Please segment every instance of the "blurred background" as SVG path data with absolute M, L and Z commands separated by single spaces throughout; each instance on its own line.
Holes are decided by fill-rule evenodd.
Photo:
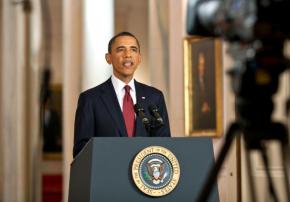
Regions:
M 171 131 L 174 137 L 187 137 L 185 130 L 186 99 L 185 94 L 185 62 L 184 40 L 188 37 L 186 33 L 186 14 L 187 0 L 107 0 L 103 1 L 89 0 L 0 0 L 0 202 L 45 201 L 67 201 L 68 193 L 70 165 L 73 159 L 72 154 L 75 109 L 79 93 L 104 81 L 109 77 L 112 71 L 104 59 L 109 39 L 117 32 L 128 31 L 136 35 L 141 44 L 142 62 L 136 73 L 137 80 L 159 88 L 164 92 L 170 119 Z M 237 137 L 219 175 L 218 181 L 220 201 L 224 202 L 243 201 L 250 201 L 244 161 L 243 141 Z M 222 93 L 218 99 L 221 101 L 222 121 L 222 131 L 226 130 L 230 123 L 235 119 L 234 96 L 227 73 L 233 63 L 226 50 L 228 43 L 221 40 L 222 45 L 220 49 L 222 65 L 221 85 Z M 279 92 L 275 94 L 275 107 L 273 118 L 289 126 L 289 118 L 286 112 L 286 102 L 290 93 L 289 74 L 286 70 L 280 78 Z M 270 152 L 270 170 L 281 201 L 287 201 L 283 184 L 283 169 L 276 143 L 272 143 Z M 265 170 L 258 156 L 253 153 L 253 177 L 256 184 L 258 198 L 262 201 L 269 201 Z M 224 135 L 212 138 L 216 155 L 224 139 Z M 286 44 L 284 52 L 290 56 L 290 46 Z

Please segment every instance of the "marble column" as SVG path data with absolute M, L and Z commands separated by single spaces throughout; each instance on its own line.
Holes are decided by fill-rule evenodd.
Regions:
M 151 74 L 150 76 L 152 85 L 158 88 L 163 92 L 165 97 L 168 110 L 170 111 L 169 100 L 169 56 L 169 1 L 157 0 L 149 0 L 149 10 L 148 14 L 149 24 L 148 32 L 149 44 L 149 52 L 148 50 L 149 58 L 149 65 Z
M 185 20 L 186 8 L 185 10 L 186 0 L 179 1 L 171 0 L 169 2 L 169 23 L 170 21 L 169 30 L 169 76 L 169 93 L 168 91 L 169 99 L 169 108 L 170 122 L 172 123 L 171 132 L 176 136 L 184 136 L 184 78 L 183 55 L 183 40 L 185 36 Z
M 72 155 L 73 135 L 74 129 L 73 125 L 74 121 L 74 116 L 77 103 L 77 98 L 81 88 L 81 84 L 80 80 L 81 76 L 82 56 L 82 24 L 83 14 L 82 12 L 83 2 L 78 0 L 64 0 L 63 3 L 63 166 L 64 164 L 63 173 L 63 201 L 67 201 L 68 196 L 70 165 L 72 161 Z
M 37 68 L 32 68 L 36 63 L 32 64 L 33 58 L 38 55 L 36 53 L 33 57 L 31 53 L 32 37 L 31 31 L 35 29 L 30 27 L 31 23 L 31 13 L 24 9 L 23 4 L 11 4 L 11 1 L 1 1 L 1 42 L 0 46 L 1 60 L 1 85 L 0 94 L 1 98 L 0 105 L 0 111 L 1 127 L 0 131 L 1 163 L 1 177 L 0 181 L 1 187 L 0 201 L 33 201 L 33 160 L 34 146 L 33 141 L 38 134 L 37 103 L 38 105 L 37 76 Z M 35 11 L 38 8 L 34 7 Z
M 23 53 L 20 49 L 19 41 L 24 31 L 18 26 L 17 26 L 20 21 L 20 10 L 11 5 L 9 1 L 4 1 L 1 13 L 3 16 L 2 27 L 3 25 L 2 34 L 2 58 L 1 81 L 1 121 L 2 125 L 1 130 L 1 146 L 3 157 L 3 176 L 2 180 L 3 194 L 1 200 L 6 201 L 24 201 L 25 189 L 21 190 L 25 183 L 25 168 L 23 165 L 24 158 L 21 158 L 21 154 L 25 151 L 21 143 L 25 135 L 25 130 L 23 113 L 24 107 L 23 103 L 24 99 L 24 93 L 21 85 L 23 81 L 21 74 L 22 74 L 21 70 L 23 66 Z

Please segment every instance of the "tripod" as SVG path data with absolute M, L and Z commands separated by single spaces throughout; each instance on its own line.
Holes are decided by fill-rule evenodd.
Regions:
M 248 172 L 248 176 L 250 185 L 250 190 L 251 200 L 255 202 L 257 201 L 251 169 L 252 165 L 251 164 L 249 153 L 250 150 L 259 150 L 261 153 L 263 161 L 266 171 L 266 175 L 268 180 L 268 184 L 269 190 L 273 200 L 275 202 L 279 201 L 276 193 L 274 187 L 272 179 L 270 174 L 267 155 L 266 156 L 266 151 L 265 142 L 269 140 L 274 140 L 280 142 L 281 146 L 281 152 L 283 160 L 283 168 L 285 188 L 288 201 L 290 201 L 290 197 L 289 180 L 288 176 L 287 169 L 289 158 L 287 150 L 288 144 L 288 135 L 287 130 L 284 125 L 280 123 L 270 122 L 268 124 L 257 127 L 254 125 L 245 124 L 239 121 L 232 123 L 227 132 L 226 135 L 224 144 L 214 166 L 211 168 L 210 173 L 196 201 L 199 202 L 206 202 L 211 191 L 220 169 L 228 152 L 233 141 L 236 135 L 240 135 L 242 134 L 246 144 L 246 160 Z

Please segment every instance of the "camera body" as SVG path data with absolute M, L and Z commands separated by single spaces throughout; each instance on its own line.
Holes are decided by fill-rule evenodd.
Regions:
M 290 0 L 189 0 L 187 8 L 187 33 L 190 35 L 198 35 L 216 37 L 222 37 L 229 41 L 250 42 L 257 39 L 264 40 L 282 40 L 290 38 L 290 28 L 287 15 L 290 11 Z

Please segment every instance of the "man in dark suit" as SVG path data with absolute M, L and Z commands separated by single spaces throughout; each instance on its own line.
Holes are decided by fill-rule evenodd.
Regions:
M 79 97 L 75 120 L 75 130 L 73 154 L 74 158 L 78 154 L 91 137 L 147 137 L 151 136 L 158 137 L 170 137 L 170 129 L 166 106 L 162 92 L 157 89 L 138 82 L 134 78 L 134 73 L 141 61 L 140 46 L 136 37 L 132 34 L 128 32 L 121 32 L 113 37 L 110 41 L 108 47 L 108 52 L 105 56 L 107 62 L 113 66 L 113 74 L 107 81 L 97 86 L 82 93 Z M 148 128 L 151 130 L 146 130 L 139 116 L 134 111 L 134 106 L 137 102 L 142 107 L 147 118 L 152 117 L 149 111 L 149 106 L 156 106 L 159 113 L 165 124 L 161 127 Z
M 199 54 L 198 52 L 197 69 L 197 78 L 195 82 L 196 90 L 195 88 L 195 93 L 197 96 L 195 100 L 194 99 L 195 106 L 196 106 L 193 114 L 194 114 L 196 118 L 195 121 L 195 126 L 194 126 L 196 130 L 213 130 L 217 127 L 215 125 L 216 121 L 215 114 L 216 114 L 215 103 L 215 87 L 214 82 L 215 74 L 214 70 L 211 69 L 206 66 L 206 58 L 204 52 L 200 52 Z

